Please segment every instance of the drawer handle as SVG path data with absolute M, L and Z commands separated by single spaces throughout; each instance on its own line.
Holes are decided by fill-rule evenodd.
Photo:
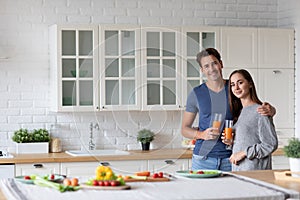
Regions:
M 279 70 L 273 70 L 273 74 L 278 74 L 282 72 Z
M 43 168 L 43 164 L 34 164 L 32 165 L 36 168 Z
M 110 166 L 110 163 L 108 162 L 101 162 L 99 163 L 103 166 Z
M 165 160 L 166 165 L 167 164 L 170 164 L 171 165 L 176 163 L 172 160 Z

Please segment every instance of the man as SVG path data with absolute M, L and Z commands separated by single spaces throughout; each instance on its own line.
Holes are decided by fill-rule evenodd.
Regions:
M 192 170 L 203 169 L 215 169 L 225 171 L 231 171 L 231 163 L 228 161 L 231 154 L 231 150 L 226 149 L 226 145 L 222 141 L 220 136 L 215 134 L 216 128 L 212 128 L 212 114 L 217 113 L 222 113 L 222 122 L 226 119 L 232 119 L 232 115 L 229 108 L 228 99 L 228 85 L 227 80 L 223 80 L 222 71 L 223 66 L 220 54 L 215 48 L 208 48 L 197 54 L 197 62 L 199 63 L 201 71 L 207 78 L 207 82 L 195 87 L 188 97 L 185 111 L 183 116 L 181 133 L 184 137 L 197 140 L 193 151 L 192 164 Z M 274 116 L 276 112 L 275 108 L 266 103 L 257 109 L 260 114 Z M 191 128 L 197 114 L 199 112 L 199 122 L 198 129 Z M 223 123 L 218 131 L 222 133 L 223 127 Z

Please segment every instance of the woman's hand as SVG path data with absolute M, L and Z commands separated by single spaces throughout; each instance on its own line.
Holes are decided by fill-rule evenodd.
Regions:
M 246 157 L 246 153 L 242 151 L 235 153 L 230 156 L 229 161 L 233 164 L 238 165 L 240 161 L 241 161 Z
M 225 133 L 223 130 L 221 138 L 223 143 L 229 146 L 232 146 L 233 144 L 233 138 L 231 139 L 226 139 L 225 137 Z M 232 134 L 234 138 L 234 133 L 232 133 Z

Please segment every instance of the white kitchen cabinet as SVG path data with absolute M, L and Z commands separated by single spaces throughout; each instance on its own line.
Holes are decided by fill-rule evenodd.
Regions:
M 86 179 L 95 177 L 95 171 L 97 166 L 102 165 L 108 166 L 112 169 L 115 174 L 123 174 L 121 175 L 131 174 L 131 175 L 138 171 L 143 171 L 147 170 L 147 160 L 134 160 L 132 161 L 125 160 L 121 161 L 110 161 L 88 162 L 73 162 L 61 163 L 61 172 L 63 175 L 67 175 L 69 177 L 73 177 L 75 176 L 86 180 Z
M 96 78 L 98 67 L 98 31 L 97 26 L 64 26 L 54 25 L 49 28 L 49 46 L 50 50 L 51 80 L 52 103 L 51 108 L 54 111 L 93 111 L 97 109 L 99 103 L 97 90 L 98 90 Z
M 173 174 L 177 171 L 180 170 L 188 170 L 189 168 L 189 159 L 165 159 L 163 160 L 149 160 L 148 167 L 148 168 L 151 173 L 158 172 L 165 172 Z
M 258 31 L 258 68 L 268 68 L 272 69 L 281 68 L 281 69 L 286 68 L 290 68 L 294 69 L 295 63 L 294 57 L 295 52 L 294 30 L 292 29 L 279 29 L 263 28 L 259 28 Z
M 17 176 L 32 175 L 30 174 L 42 175 L 42 176 L 50 174 L 60 174 L 60 163 L 35 163 L 31 164 L 16 164 L 15 167 L 15 175 Z
M 181 92 L 180 83 L 181 85 L 180 68 L 180 49 L 181 51 L 180 29 L 171 27 L 142 27 L 141 32 L 141 49 L 142 53 L 141 58 L 141 72 L 142 82 L 141 86 L 142 94 L 142 110 L 174 110 L 179 109 L 179 106 L 182 105 L 180 96 Z
M 187 97 L 193 88 L 205 82 L 206 77 L 201 73 L 200 67 L 196 60 L 196 55 L 202 50 L 206 48 L 214 48 L 219 49 L 219 27 L 182 27 L 182 65 L 181 69 L 182 89 L 182 101 L 183 105 L 180 106 L 185 109 L 185 106 Z
M 272 169 L 283 169 L 287 170 L 290 169 L 289 162 L 289 158 L 285 156 L 272 156 Z
M 87 180 L 87 179 L 95 177 L 95 173 L 96 167 L 100 165 L 100 163 L 98 162 L 68 162 L 64 163 L 61 163 L 61 173 L 62 175 L 66 175 L 68 177 L 78 177 L 78 178 Z
M 99 77 L 101 88 L 100 93 L 100 110 L 139 110 L 141 102 L 140 79 L 140 68 L 141 70 L 140 61 L 140 30 L 139 26 L 117 26 L 101 25 L 99 30 L 100 46 Z
M 259 73 L 258 75 L 259 79 L 258 84 L 258 89 L 259 97 L 262 101 L 266 101 L 275 107 L 277 112 L 274 118 L 274 123 L 277 128 L 283 128 L 285 129 L 294 127 L 294 91 L 294 69 L 259 69 Z
M 234 70 L 243 68 L 250 72 L 254 80 L 259 98 L 264 102 L 268 102 L 276 108 L 277 112 L 274 118 L 274 122 L 279 139 L 279 145 L 282 147 L 290 137 L 294 136 L 294 119 L 295 91 L 294 86 L 295 78 L 294 49 L 294 30 L 290 29 L 258 28 L 245 28 L 223 27 L 221 29 L 221 53 L 224 65 L 223 72 L 224 77 L 228 78 L 230 73 Z
M 239 69 L 242 68 L 257 68 L 258 57 L 257 53 L 257 49 L 258 29 L 256 28 L 252 28 L 230 27 L 221 27 L 221 46 L 220 50 L 221 56 L 223 63 L 224 69 L 229 68 Z

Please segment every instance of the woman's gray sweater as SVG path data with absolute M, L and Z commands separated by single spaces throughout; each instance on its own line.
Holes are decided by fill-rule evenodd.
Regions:
M 243 108 L 237 122 L 233 127 L 235 134 L 233 148 L 233 153 L 237 152 L 242 151 L 246 152 L 246 158 L 240 161 L 238 165 L 233 165 L 232 168 L 233 171 L 260 170 L 271 169 L 272 165 L 271 154 L 277 149 L 278 145 L 278 141 L 277 136 L 274 125 L 271 118 L 267 116 L 263 116 L 257 112 L 257 108 L 261 105 L 255 104 Z

